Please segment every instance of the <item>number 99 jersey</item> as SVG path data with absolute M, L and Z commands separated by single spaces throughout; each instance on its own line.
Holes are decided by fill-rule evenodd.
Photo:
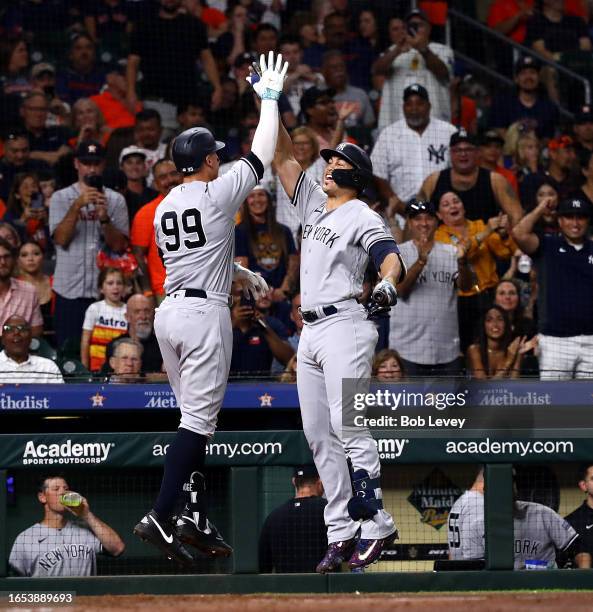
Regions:
M 230 294 L 232 279 L 232 263 L 234 256 L 234 218 L 241 204 L 263 175 L 264 168 L 259 159 L 251 152 L 235 163 L 229 172 L 211 182 L 195 181 L 182 184 L 172 189 L 157 208 L 154 220 L 155 239 L 166 270 L 165 291 L 169 294 L 181 289 L 200 289 L 213 294 Z

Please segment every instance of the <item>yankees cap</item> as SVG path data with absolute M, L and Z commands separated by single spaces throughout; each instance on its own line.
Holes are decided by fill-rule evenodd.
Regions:
M 579 198 L 572 198 L 561 201 L 557 209 L 557 213 L 560 217 L 564 215 L 569 216 L 576 215 L 584 217 L 591 217 L 591 206 L 586 200 Z
M 480 145 L 487 145 L 495 143 L 503 146 L 505 141 L 496 130 L 489 130 L 482 135 L 480 139 Z
M 412 84 L 405 88 L 403 94 L 403 100 L 406 101 L 410 97 L 414 95 L 418 96 L 426 101 L 429 101 L 429 96 L 428 92 L 426 88 L 419 84 Z
M 449 146 L 452 147 L 462 142 L 468 142 L 469 144 L 476 145 L 475 139 L 472 135 L 467 132 L 464 128 L 460 128 L 458 131 L 451 135 L 450 140 Z

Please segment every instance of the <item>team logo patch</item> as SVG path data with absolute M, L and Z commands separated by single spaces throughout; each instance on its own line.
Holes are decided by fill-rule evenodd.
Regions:
M 434 468 L 426 478 L 421 482 L 413 486 L 412 492 L 407 499 L 417 510 L 421 516 L 421 522 L 429 525 L 437 530 L 446 524 L 449 512 L 457 499 L 462 493 L 461 489 L 454 484 L 440 469 Z

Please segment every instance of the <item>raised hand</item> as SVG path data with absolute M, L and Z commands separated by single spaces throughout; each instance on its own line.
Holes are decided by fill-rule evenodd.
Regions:
M 261 99 L 269 99 L 278 100 L 280 96 L 288 68 L 288 62 L 282 63 L 282 55 L 279 54 L 274 62 L 274 54 L 271 50 L 268 56 L 267 64 L 264 54 L 261 54 L 259 64 L 254 62 L 250 68 L 250 74 L 246 78 Z

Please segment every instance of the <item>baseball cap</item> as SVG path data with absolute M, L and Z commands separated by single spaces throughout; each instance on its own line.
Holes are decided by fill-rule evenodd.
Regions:
M 112 61 L 106 64 L 105 69 L 105 74 L 113 73 L 114 72 L 125 76 L 126 73 L 127 61 L 126 59 L 121 59 L 116 61 Z
M 314 478 L 319 477 L 318 471 L 314 465 L 300 465 L 295 467 L 293 473 L 293 477 L 297 478 L 298 477 L 302 477 L 307 478 L 312 477 Z
M 449 146 L 452 147 L 462 142 L 467 142 L 470 144 L 475 145 L 476 141 L 474 137 L 467 132 L 464 128 L 460 128 L 458 131 L 451 135 L 450 140 Z
M 551 150 L 563 149 L 565 148 L 574 147 L 574 141 L 570 136 L 566 135 L 562 135 L 548 141 L 548 148 Z
M 430 23 L 430 21 L 427 15 L 423 10 L 419 9 L 414 9 L 410 11 L 409 11 L 405 17 L 405 22 L 407 22 L 413 18 L 419 18 L 423 20 L 428 23 Z
M 321 88 L 314 86 L 306 89 L 301 97 L 300 102 L 301 111 L 304 113 L 307 109 L 313 107 L 321 98 L 333 98 L 336 94 L 335 90 L 327 88 Z
M 498 144 L 503 147 L 505 141 L 504 140 L 497 131 L 493 130 L 489 130 L 482 135 L 480 139 L 480 145 Z
M 49 73 L 55 75 L 56 71 L 55 67 L 51 64 L 47 62 L 42 62 L 34 65 L 31 70 L 31 78 L 36 78 L 40 77 L 43 73 Z
M 540 67 L 539 63 L 536 59 L 531 56 L 521 56 L 516 62 L 514 67 L 514 71 L 515 75 L 519 74 L 522 70 L 530 68 L 534 69 L 539 71 Z
M 405 88 L 403 94 L 403 100 L 406 101 L 410 96 L 416 95 L 425 100 L 429 102 L 429 97 L 428 92 L 426 88 L 419 84 L 412 84 Z
M 81 142 L 76 149 L 74 156 L 82 162 L 102 162 L 105 158 L 105 151 L 101 144 L 96 141 L 90 140 Z
M 561 201 L 557 209 L 557 215 L 561 216 L 564 215 L 578 215 L 584 217 L 591 217 L 591 206 L 586 200 L 579 198 L 572 198 Z
M 236 58 L 234 62 L 234 68 L 238 68 L 246 64 L 250 65 L 255 59 L 253 55 L 247 52 L 239 54 Z
M 126 158 L 133 155 L 137 155 L 143 157 L 145 160 L 147 157 L 146 152 L 141 148 L 135 145 L 131 145 L 124 148 L 120 153 L 119 157 L 119 161 L 120 165 Z
M 574 123 L 576 124 L 580 124 L 584 123 L 593 122 L 593 108 L 589 105 L 581 106 L 575 116 Z
M 413 218 L 420 214 L 426 213 L 436 217 L 436 212 L 434 204 L 430 201 L 425 201 L 413 199 L 407 203 L 406 208 L 406 214 L 408 218 Z

